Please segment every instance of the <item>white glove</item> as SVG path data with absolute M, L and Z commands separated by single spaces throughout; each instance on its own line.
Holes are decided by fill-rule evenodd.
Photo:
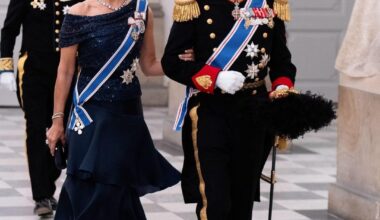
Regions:
M 235 71 L 221 71 L 218 75 L 217 79 L 216 80 L 216 86 L 220 88 L 221 90 L 230 94 L 234 94 L 243 87 L 243 86 L 245 79 L 244 75 L 239 72 Z
M 13 72 L 4 72 L 0 74 L 0 85 L 10 90 L 11 91 L 16 91 L 16 82 L 15 77 Z
M 276 87 L 275 91 L 284 90 L 289 90 L 289 87 L 285 85 L 280 85 Z

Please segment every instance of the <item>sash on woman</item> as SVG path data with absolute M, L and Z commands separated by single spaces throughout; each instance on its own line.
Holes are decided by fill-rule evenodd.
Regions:
M 119 47 L 111 57 L 97 73 L 87 85 L 79 95 L 77 83 L 74 89 L 73 102 L 73 110 L 70 117 L 69 125 L 69 129 L 76 131 L 78 134 L 82 134 L 84 128 L 93 122 L 92 118 L 90 116 L 83 106 L 102 86 L 112 75 L 130 52 L 134 47 L 138 38 L 138 35 L 145 33 L 145 28 L 138 28 L 136 33 L 136 28 L 131 26 L 125 38 Z M 148 5 L 147 0 L 137 0 L 135 16 L 136 20 L 146 19 L 146 13 Z
M 260 24 L 246 26 L 244 18 L 240 16 L 229 33 L 211 56 L 205 64 L 222 69 L 224 71 L 229 70 L 234 63 L 242 53 L 244 49 L 252 38 Z M 195 89 L 187 87 L 186 91 L 186 95 L 185 100 L 181 104 L 179 108 L 173 130 L 180 131 L 183 125 L 185 116 L 187 112 L 188 102 L 193 94 L 198 93 Z M 247 10 L 250 8 L 263 8 L 266 4 L 266 0 L 248 0 L 245 5 L 243 9 Z

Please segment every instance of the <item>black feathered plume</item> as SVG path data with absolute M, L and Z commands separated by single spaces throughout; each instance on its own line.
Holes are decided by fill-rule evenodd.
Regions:
M 271 126 L 277 135 L 291 139 L 295 139 L 311 131 L 316 131 L 330 124 L 332 120 L 336 119 L 336 113 L 334 103 L 330 100 L 328 100 L 322 96 L 314 94 L 310 92 L 300 94 L 289 92 L 287 96 L 285 97 L 274 99 L 269 105 L 269 111 Z

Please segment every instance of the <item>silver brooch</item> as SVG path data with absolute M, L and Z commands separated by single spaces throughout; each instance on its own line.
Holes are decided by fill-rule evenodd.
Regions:
M 135 76 L 134 74 L 137 70 L 139 59 L 135 58 L 137 59 L 134 59 L 132 65 L 131 63 L 131 68 L 124 71 L 123 70 L 123 74 L 124 75 L 120 76 L 123 80 L 122 83 L 125 83 L 127 85 L 133 82 L 133 80 Z

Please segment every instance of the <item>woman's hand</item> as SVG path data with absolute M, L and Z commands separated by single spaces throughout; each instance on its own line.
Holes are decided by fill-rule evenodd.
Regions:
M 184 54 L 180 54 L 179 57 L 181 60 L 186 61 L 195 61 L 195 57 L 194 50 L 192 49 L 188 49 L 184 51 Z
M 53 124 L 50 129 L 46 132 L 47 142 L 48 145 L 50 150 L 51 155 L 54 156 L 57 144 L 60 140 L 61 144 L 65 144 L 65 136 L 63 119 L 59 118 L 58 118 L 53 121 Z

